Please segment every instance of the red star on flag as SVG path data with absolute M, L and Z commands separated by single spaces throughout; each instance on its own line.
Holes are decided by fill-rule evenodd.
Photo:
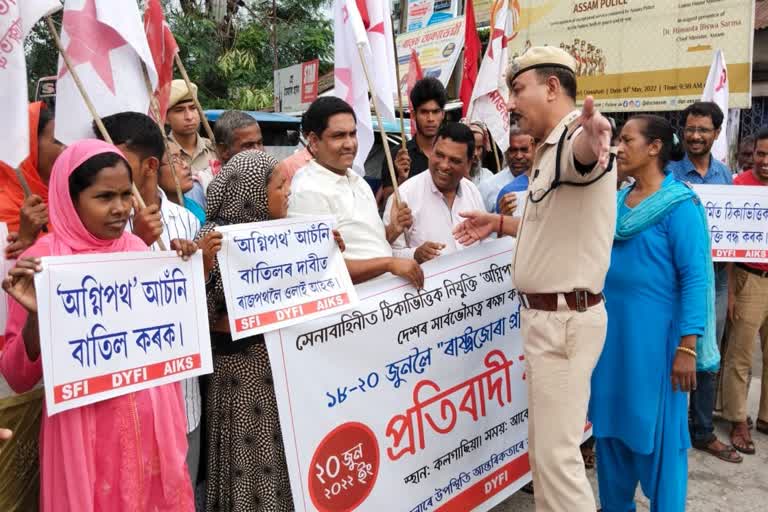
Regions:
M 346 102 L 352 104 L 354 101 L 352 75 L 352 70 L 349 68 L 336 68 L 335 73 L 335 78 L 341 83 L 347 87 L 347 92 L 344 99 Z
M 508 39 L 506 38 L 505 31 L 501 29 L 494 28 L 492 34 L 489 44 L 488 49 L 488 56 L 493 60 L 493 44 L 495 40 L 501 38 L 501 44 L 503 49 L 508 43 Z
M 114 80 L 110 52 L 127 44 L 124 38 L 112 27 L 103 23 L 97 19 L 95 0 L 86 0 L 82 10 L 65 10 L 63 17 L 63 27 L 69 38 L 69 42 L 65 51 L 74 66 L 86 63 L 90 63 L 96 73 L 113 94 L 115 94 Z M 66 74 L 66 66 L 59 73 L 59 79 Z

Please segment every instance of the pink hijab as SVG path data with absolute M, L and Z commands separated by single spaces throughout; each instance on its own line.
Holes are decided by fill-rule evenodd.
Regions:
M 51 222 L 55 228 L 54 233 L 48 236 L 52 255 L 62 255 L 92 253 L 105 253 L 135 251 L 144 251 L 148 249 L 145 243 L 133 234 L 126 232 L 119 238 L 114 240 L 103 240 L 96 237 L 86 229 L 75 209 L 69 190 L 69 178 L 78 167 L 91 158 L 99 154 L 113 153 L 126 158 L 115 146 L 96 139 L 86 139 L 70 145 L 57 159 L 52 169 L 49 184 L 49 213 Z
M 190 510 L 194 508 L 190 480 L 185 461 L 187 449 L 186 428 L 183 400 L 179 385 L 175 383 L 151 388 L 49 416 L 43 414 L 40 437 L 41 511 L 115 509 Z M 149 250 L 141 239 L 127 232 L 115 240 L 103 240 L 95 237 L 83 226 L 69 193 L 69 178 L 76 169 L 93 156 L 108 153 L 122 154 L 115 146 L 97 140 L 82 140 L 68 147 L 58 158 L 52 170 L 49 185 L 49 213 L 54 232 L 39 239 L 23 256 L 41 256 Z M 16 301 L 9 299 L 6 346 L 0 354 L 0 370 L 15 392 L 29 391 L 42 377 L 41 358 L 30 362 L 24 349 L 23 328 L 29 313 Z M 116 484 L 106 499 L 95 491 L 98 479 Z M 142 436 L 123 435 L 126 427 L 137 421 L 141 424 Z M 112 500 L 109 508 L 100 506 L 103 499 Z M 151 460 L 153 467 L 145 466 Z

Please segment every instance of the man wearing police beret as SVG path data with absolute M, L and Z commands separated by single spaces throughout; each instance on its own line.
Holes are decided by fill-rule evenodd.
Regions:
M 210 140 L 199 135 L 201 120 L 200 114 L 194 102 L 193 95 L 197 93 L 197 85 L 191 84 L 191 91 L 184 80 L 177 79 L 172 81 L 166 121 L 170 127 L 170 134 L 169 139 L 180 146 L 182 155 L 190 166 L 194 177 L 208 168 L 217 158 L 216 149 Z
M 467 220 L 455 230 L 455 235 L 462 243 L 471 243 L 495 231 L 518 236 L 517 247 L 513 263 L 515 284 L 522 304 L 522 330 L 529 388 L 529 456 L 533 474 L 537 511 L 590 512 L 595 510 L 594 496 L 586 475 L 580 451 L 590 394 L 591 376 L 603 346 L 608 324 L 602 291 L 609 263 L 616 218 L 616 176 L 609 153 L 611 130 L 610 122 L 596 110 L 592 98 L 587 97 L 581 110 L 575 109 L 576 87 L 576 63 L 570 55 L 557 47 L 533 47 L 513 61 L 506 75 L 510 93 L 508 109 L 523 130 L 537 141 L 526 202 L 522 218 L 502 217 L 482 212 L 464 213 Z

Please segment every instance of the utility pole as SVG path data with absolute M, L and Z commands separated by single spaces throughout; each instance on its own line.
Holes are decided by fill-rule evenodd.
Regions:
M 273 71 L 277 71 L 278 67 L 277 39 L 277 11 L 276 0 L 272 0 L 273 17 L 272 22 L 272 39 L 274 59 L 273 66 Z

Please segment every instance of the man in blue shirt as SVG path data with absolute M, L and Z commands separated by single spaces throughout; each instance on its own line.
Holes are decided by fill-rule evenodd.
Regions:
M 726 165 L 712 157 L 711 149 L 721 130 L 724 117 L 722 110 L 714 102 L 697 102 L 688 106 L 682 114 L 685 120 L 684 139 L 686 155 L 682 160 L 668 163 L 667 170 L 674 173 L 679 180 L 692 184 L 727 185 L 732 184 L 732 173 Z
M 500 190 L 496 200 L 496 213 L 507 215 L 511 215 L 514 211 L 514 207 L 516 207 L 515 192 L 525 191 L 528 189 L 530 169 L 529 171 L 518 176 Z
M 712 156 L 711 149 L 720 132 L 724 118 L 722 110 L 714 102 L 697 102 L 690 105 L 683 111 L 685 156 L 682 160 L 668 163 L 667 171 L 673 173 L 679 180 L 691 184 L 720 185 L 731 185 L 733 181 L 730 169 Z M 714 433 L 712 419 L 716 395 L 716 372 L 697 372 L 697 381 L 695 390 L 690 393 L 690 432 L 693 446 L 728 462 L 741 462 L 742 458 L 733 447 L 720 442 Z M 715 263 L 715 284 L 716 332 L 718 343 L 722 340 L 727 311 L 728 295 L 728 275 L 725 263 Z

